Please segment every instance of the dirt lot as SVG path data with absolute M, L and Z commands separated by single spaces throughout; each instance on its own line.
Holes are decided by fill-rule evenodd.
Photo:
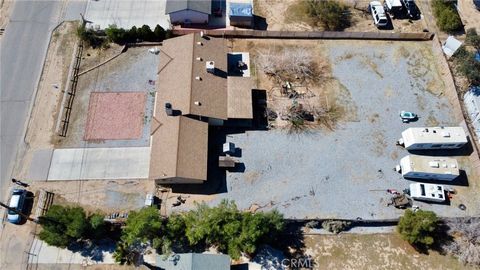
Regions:
M 367 235 L 341 234 L 339 235 L 328 235 L 306 236 L 305 240 L 306 254 L 310 255 L 314 258 L 315 265 L 314 269 L 404 269 L 433 269 L 446 270 L 475 269 L 477 268 L 465 266 L 452 257 L 440 255 L 438 252 L 432 251 L 428 255 L 419 253 L 412 248 L 409 244 L 404 241 L 396 234 L 381 234 Z
M 303 0 L 286 0 L 282 1 L 272 0 L 254 0 L 254 11 L 256 15 L 266 18 L 266 21 L 268 25 L 268 30 L 299 31 L 308 31 L 315 30 L 319 31 L 324 30 L 319 26 L 312 26 L 307 23 L 307 18 L 303 12 L 299 11 L 298 4 Z M 425 28 L 424 19 L 410 22 L 408 19 L 396 20 L 398 19 L 392 20 L 393 26 L 393 30 L 378 30 L 374 25 L 370 14 L 366 10 L 368 5 L 368 1 L 360 1 L 346 0 L 345 3 L 352 8 L 350 8 L 352 16 L 352 25 L 344 31 L 372 32 L 375 31 L 411 32 L 420 32 Z M 356 1 L 357 5 L 353 8 Z

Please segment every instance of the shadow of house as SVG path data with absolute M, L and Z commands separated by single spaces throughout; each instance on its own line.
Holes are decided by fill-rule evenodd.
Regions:
M 254 15 L 254 29 L 257 30 L 267 30 L 268 26 L 268 24 L 266 20 L 266 18 L 256 15 Z

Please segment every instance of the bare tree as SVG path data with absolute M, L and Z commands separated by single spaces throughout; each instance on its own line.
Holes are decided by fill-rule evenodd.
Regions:
M 447 224 L 449 228 L 449 234 L 453 237 L 453 241 L 444 245 L 443 247 L 446 252 L 451 254 L 458 258 L 462 262 L 466 264 L 470 264 L 478 266 L 480 265 L 480 218 L 469 218 L 467 219 L 461 219 L 463 220 L 456 219 L 448 222 Z
M 318 65 L 314 60 L 309 50 L 302 48 L 287 48 L 279 52 L 270 50 L 261 52 L 258 53 L 257 60 L 258 65 L 263 71 L 267 75 L 275 78 L 280 83 L 287 81 L 293 81 L 298 80 L 302 82 L 309 80 L 314 81 L 318 80 Z

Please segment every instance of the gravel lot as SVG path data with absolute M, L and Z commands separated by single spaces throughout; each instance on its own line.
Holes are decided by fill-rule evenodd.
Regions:
M 140 47 L 136 48 L 129 48 L 127 51 L 108 63 L 80 76 L 76 95 L 73 106 L 68 133 L 66 138 L 61 141 L 57 147 L 62 148 L 87 147 L 133 147 L 148 146 L 150 142 L 150 130 L 151 116 L 153 115 L 155 84 L 157 73 L 159 57 L 148 52 L 149 47 Z M 100 92 L 104 93 L 119 92 L 142 92 L 146 93 L 146 98 L 144 114 L 143 125 L 140 138 L 132 140 L 100 140 L 87 142 L 83 140 L 85 132 L 90 96 L 91 92 Z M 102 62 L 109 58 L 109 51 L 96 57 L 93 53 L 100 54 L 94 50 L 91 57 L 87 55 L 86 59 L 82 62 L 81 70 L 85 70 Z
M 292 135 L 282 130 L 250 131 L 230 135 L 226 138 L 242 150 L 240 160 L 245 165 L 245 171 L 227 173 L 227 192 L 219 195 L 209 203 L 215 205 L 222 198 L 234 199 L 240 208 L 245 209 L 255 204 L 266 210 L 277 208 L 287 217 L 302 218 L 355 218 L 372 219 L 395 218 L 404 212 L 386 205 L 390 197 L 386 189 L 404 190 L 411 182 L 404 179 L 392 169 L 407 152 L 394 144 L 405 128 L 412 126 L 457 125 L 460 121 L 449 113 L 451 105 L 442 93 L 445 89 L 430 49 L 431 43 L 367 42 L 325 41 L 325 47 L 331 60 L 333 76 L 340 82 L 341 87 L 334 89 L 337 104 L 344 107 L 350 113 L 348 122 L 341 122 L 334 131 L 320 130 L 311 130 L 303 134 Z M 476 192 L 473 188 L 455 186 L 458 192 L 449 205 L 417 203 L 422 209 L 431 209 L 443 216 L 456 216 L 479 213 L 470 197 Z M 409 110 L 418 113 L 421 118 L 416 122 L 404 125 L 398 117 L 399 110 Z M 472 183 L 471 170 L 465 157 L 458 160 Z M 463 212 L 456 207 L 460 203 L 467 204 L 467 211 Z

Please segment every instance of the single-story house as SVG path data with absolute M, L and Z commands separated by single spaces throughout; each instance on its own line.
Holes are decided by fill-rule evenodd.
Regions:
M 166 3 L 165 14 L 169 15 L 171 24 L 207 24 L 209 20 L 209 15 L 211 14 L 212 4 L 211 0 L 167 0 Z
M 252 94 L 253 85 L 250 77 L 228 77 L 227 62 L 227 41 L 222 38 L 204 37 L 196 33 L 165 40 L 159 53 L 160 60 L 157 84 L 157 90 L 151 136 L 151 158 L 149 178 L 155 180 L 157 184 L 189 183 L 202 183 L 207 180 L 208 148 L 208 125 L 221 126 L 232 121 L 240 121 L 247 123 L 253 119 Z

